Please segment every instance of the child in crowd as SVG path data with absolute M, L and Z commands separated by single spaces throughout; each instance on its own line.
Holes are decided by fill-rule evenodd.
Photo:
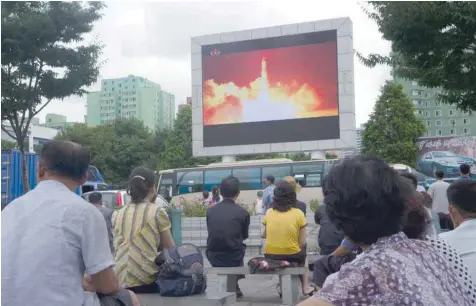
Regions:
M 257 194 L 257 199 L 256 199 L 254 204 L 255 212 L 257 215 L 261 215 L 263 212 L 263 191 L 258 191 Z
M 203 195 L 202 204 L 203 206 L 207 206 L 211 205 L 213 201 L 212 200 L 210 196 L 208 191 L 207 190 L 203 190 L 202 195 Z

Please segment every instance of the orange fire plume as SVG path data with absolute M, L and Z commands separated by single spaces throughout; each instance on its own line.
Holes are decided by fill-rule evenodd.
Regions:
M 261 112 L 262 114 L 254 114 L 263 118 L 264 112 L 271 113 L 269 116 L 273 116 L 273 114 L 281 114 L 273 120 L 311 118 L 317 117 L 334 116 L 338 115 L 338 110 L 321 107 L 321 98 L 315 89 L 306 83 L 300 85 L 296 80 L 287 85 L 280 82 L 274 84 L 270 84 L 268 78 L 266 58 L 262 58 L 261 63 L 261 73 L 259 77 L 252 81 L 247 86 L 239 87 L 232 82 L 220 84 L 218 84 L 212 79 L 204 81 L 204 125 L 211 125 L 218 124 L 239 123 L 253 121 L 266 121 L 268 120 L 255 120 L 248 118 L 246 109 L 250 109 L 253 112 Z

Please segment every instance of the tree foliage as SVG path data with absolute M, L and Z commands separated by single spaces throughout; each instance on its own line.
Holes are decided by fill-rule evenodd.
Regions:
M 14 142 L 7 141 L 2 139 L 1 142 L 1 149 L 4 150 L 8 150 L 17 149 L 18 145 Z
M 117 119 L 114 123 L 92 127 L 88 127 L 84 124 L 76 124 L 71 127 L 62 130 L 55 139 L 68 140 L 76 142 L 89 148 L 91 152 L 91 164 L 95 165 L 101 172 L 107 182 L 121 188 L 126 186 L 129 175 L 133 168 L 140 166 L 144 166 L 152 169 L 156 169 L 159 149 L 156 135 L 148 130 L 141 121 L 131 117 L 131 119 Z
M 93 84 L 99 76 L 99 65 L 98 60 L 102 46 L 96 42 L 90 43 L 85 43 L 83 35 L 91 32 L 94 22 L 101 18 L 102 2 L 77 2 L 45 1 L 9 2 L 3 1 L 1 5 L 1 37 L 1 111 L 2 129 L 11 137 L 16 140 L 20 151 L 24 153 L 26 140 L 31 120 L 50 102 L 54 99 L 61 99 L 73 95 L 81 95 L 85 93 L 84 87 Z M 13 134 L 4 127 L 3 122 L 8 122 L 13 130 Z M 27 176 L 23 174 L 24 186 L 28 186 L 27 181 Z
M 431 88 L 441 88 L 442 92 L 437 96 L 438 100 L 445 103 L 452 104 L 465 111 L 476 111 L 476 2 L 466 1 L 444 1 L 440 2 L 430 1 L 395 2 L 391 1 L 370 1 L 370 10 L 364 9 L 368 16 L 377 23 L 378 27 L 384 38 L 392 43 L 392 56 L 384 56 L 377 54 L 372 54 L 367 57 L 357 54 L 361 61 L 370 68 L 380 64 L 388 64 L 392 66 L 396 75 L 403 78 L 417 81 L 420 85 Z
M 369 120 L 365 125 L 365 129 L 362 133 L 362 154 L 366 155 L 377 156 L 389 163 L 402 163 L 411 166 L 415 166 L 418 153 L 417 139 L 424 135 L 425 129 L 423 122 L 414 115 L 415 108 L 409 98 L 404 94 L 402 86 L 388 81 L 381 89 L 381 94 L 375 104 L 374 111 L 370 116 Z
M 221 158 L 197 158 L 193 157 L 192 144 L 192 111 L 190 107 L 186 107 L 179 110 L 172 130 L 168 132 L 161 132 L 164 134 L 163 149 L 159 156 L 159 169 L 163 170 L 164 169 L 185 168 L 208 164 L 214 162 L 218 162 Z

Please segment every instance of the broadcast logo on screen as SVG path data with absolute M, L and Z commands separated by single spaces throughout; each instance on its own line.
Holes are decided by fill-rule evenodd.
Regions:
M 220 55 L 220 51 L 215 48 L 216 49 L 213 49 L 210 53 L 211 56 L 218 56 Z

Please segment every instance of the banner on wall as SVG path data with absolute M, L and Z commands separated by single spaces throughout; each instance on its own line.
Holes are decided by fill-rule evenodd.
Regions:
M 447 136 L 445 137 L 436 137 L 420 138 L 418 142 L 419 152 L 418 162 L 417 162 L 419 170 L 424 174 L 432 176 L 436 171 L 440 170 L 444 171 L 446 176 L 450 177 L 459 175 L 459 168 L 461 164 L 466 163 L 472 167 L 471 173 L 476 174 L 476 136 Z

